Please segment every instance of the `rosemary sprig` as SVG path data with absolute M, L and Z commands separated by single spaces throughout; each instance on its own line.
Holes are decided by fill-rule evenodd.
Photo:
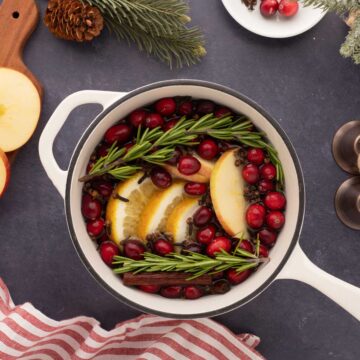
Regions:
M 144 260 L 133 260 L 129 258 L 121 256 L 115 256 L 113 264 L 119 267 L 113 270 L 117 274 L 131 272 L 135 274 L 142 272 L 183 272 L 191 274 L 187 280 L 191 280 L 207 273 L 211 274 L 232 268 L 239 272 L 256 267 L 262 263 L 269 261 L 268 258 L 261 258 L 242 249 L 237 248 L 232 255 L 224 251 L 217 253 L 214 258 L 201 254 L 191 252 L 187 255 L 172 253 L 164 257 L 151 253 L 144 253 Z

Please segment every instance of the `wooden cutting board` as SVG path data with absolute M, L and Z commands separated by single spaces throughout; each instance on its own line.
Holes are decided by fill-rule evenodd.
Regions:
M 39 19 L 39 11 L 35 2 L 35 0 L 3 0 L 0 7 L 0 67 L 7 67 L 18 71 L 24 74 L 33 82 L 42 98 L 43 92 L 41 84 L 26 66 L 22 59 L 22 55 L 24 47 L 28 39 L 37 26 Z M 16 151 L 8 154 L 11 162 L 14 158 Z

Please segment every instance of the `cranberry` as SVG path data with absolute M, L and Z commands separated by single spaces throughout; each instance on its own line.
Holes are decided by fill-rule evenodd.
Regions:
M 260 173 L 258 168 L 256 165 L 252 164 L 248 164 L 244 166 L 242 170 L 242 175 L 245 181 L 249 184 L 255 184 L 259 181 L 260 177 Z
M 266 196 L 264 200 L 264 202 L 267 208 L 268 208 L 271 210 L 283 210 L 286 204 L 286 199 L 284 195 L 282 193 L 278 192 L 269 192 Z
M 204 159 L 209 160 L 213 159 L 219 152 L 219 148 L 217 144 L 214 140 L 210 139 L 206 139 L 199 144 L 197 150 L 198 154 Z
M 271 229 L 265 228 L 258 232 L 259 238 L 261 242 L 268 246 L 270 246 L 274 244 L 277 238 L 277 233 Z
M 158 285 L 139 285 L 138 288 L 143 291 L 148 293 L 155 294 L 153 293 L 158 293 L 160 289 L 160 286 Z
M 201 164 L 198 159 L 190 155 L 185 155 L 180 157 L 179 161 L 177 166 L 180 173 L 184 175 L 192 175 L 196 173 L 200 170 L 201 166 Z
M 182 291 L 182 287 L 180 286 L 166 286 L 168 287 L 164 287 L 160 290 L 160 294 L 165 297 L 168 298 L 179 298 L 181 295 Z
M 155 103 L 155 111 L 163 116 L 169 116 L 173 114 L 175 112 L 176 108 L 176 104 L 174 99 L 172 98 L 163 98 Z
M 164 122 L 164 120 L 160 114 L 156 113 L 149 113 L 145 118 L 145 127 L 151 129 L 162 126 Z
M 178 163 L 179 159 L 182 154 L 182 152 L 179 148 L 175 148 L 174 152 L 173 153 L 173 157 L 169 160 L 167 162 L 172 165 L 176 165 Z
M 97 200 L 92 198 L 89 194 L 85 194 L 82 199 L 82 213 L 84 217 L 90 220 L 94 220 L 100 217 L 101 216 L 102 208 L 101 203 Z
M 143 255 L 146 250 L 145 246 L 142 242 L 138 240 L 134 240 L 130 239 L 131 240 L 126 240 L 124 243 L 124 255 L 134 260 L 139 260 L 143 259 Z
M 273 182 L 268 180 L 262 179 L 261 179 L 258 184 L 258 191 L 262 194 L 264 194 L 270 191 L 274 190 L 274 186 Z
M 192 114 L 193 110 L 193 103 L 190 101 L 186 101 L 182 103 L 181 103 L 178 110 L 179 114 L 184 116 L 188 116 Z
M 259 256 L 265 258 L 269 256 L 269 251 L 267 247 L 265 245 L 261 244 L 260 243 L 259 250 Z
M 203 100 L 198 103 L 197 110 L 198 113 L 203 115 L 211 113 L 213 113 L 215 108 L 215 104 L 211 101 L 207 100 Z
M 113 185 L 111 182 L 103 180 L 100 180 L 93 182 L 92 187 L 97 190 L 104 198 L 108 199 L 111 195 L 113 191 Z
M 213 211 L 209 208 L 205 206 L 201 206 L 195 213 L 193 216 L 193 221 L 195 225 L 196 226 L 200 227 L 205 225 L 209 223 L 213 215 Z
M 168 121 L 163 125 L 163 129 L 165 132 L 170 130 L 171 129 L 177 124 L 179 120 L 177 119 L 173 119 Z
M 128 141 L 130 139 L 131 135 L 131 129 L 128 125 L 124 124 L 120 124 L 112 127 L 108 129 L 104 136 L 105 140 L 108 144 L 112 144 L 116 141 L 119 143 L 124 143 Z
M 97 152 L 98 157 L 103 157 L 107 156 L 109 148 L 110 147 L 106 144 L 103 144 L 98 147 Z
M 295 0 L 281 0 L 278 7 L 279 13 L 286 17 L 291 17 L 295 15 L 298 11 L 299 7 L 298 2 Z
M 185 255 L 186 255 L 190 252 L 198 253 L 202 253 L 202 246 L 200 243 L 194 242 L 186 242 L 185 244 L 184 242 L 181 253 Z
M 150 176 L 153 183 L 156 186 L 164 189 L 169 187 L 172 183 L 172 178 L 169 172 L 164 169 L 160 167 L 155 167 L 157 168 L 152 169 Z
M 217 118 L 223 117 L 227 115 L 231 115 L 232 113 L 230 109 L 226 107 L 218 107 L 215 111 L 214 115 L 216 116 L 214 117 L 219 117 Z
M 199 196 L 205 194 L 207 190 L 207 185 L 203 183 L 189 182 L 187 183 L 186 183 L 184 187 L 184 191 L 189 195 L 195 196 Z
M 147 113 L 144 109 L 139 109 L 134 111 L 130 114 L 129 119 L 130 123 L 136 128 L 137 128 L 141 125 L 142 127 L 144 124 Z
M 222 279 L 215 281 L 212 285 L 211 290 L 210 290 L 212 294 L 224 294 L 230 291 L 231 287 L 228 281 L 224 279 Z
M 215 226 L 210 224 L 210 225 L 207 226 L 199 230 L 196 235 L 196 238 L 199 243 L 207 245 L 213 240 L 215 236 L 216 230 Z
M 169 241 L 164 239 L 158 239 L 154 242 L 153 246 L 154 250 L 158 255 L 163 256 L 174 252 L 174 248 L 173 244 Z
M 249 269 L 239 272 L 236 271 L 236 269 L 230 269 L 226 272 L 226 276 L 228 280 L 232 285 L 236 285 L 241 283 L 243 282 L 251 275 L 252 271 Z
M 263 179 L 268 180 L 272 180 L 276 178 L 276 168 L 273 164 L 269 163 L 268 164 L 264 164 L 260 169 L 260 174 Z
M 184 289 L 184 297 L 187 299 L 197 299 L 201 297 L 204 293 L 202 289 L 196 286 L 186 286 Z
M 250 253 L 253 253 L 253 247 L 252 243 L 248 240 L 244 239 L 245 240 L 241 240 L 239 247 L 239 248 L 244 250 Z
M 105 221 L 102 219 L 97 219 L 87 223 L 87 231 L 90 236 L 94 237 L 98 237 L 103 232 L 105 225 Z
M 250 228 L 256 229 L 261 227 L 264 223 L 265 217 L 266 212 L 265 207 L 259 204 L 253 204 L 248 207 L 248 208 L 246 212 L 246 220 Z
M 109 241 L 108 235 L 104 232 L 103 235 L 100 236 L 97 240 L 99 244 L 103 242 Z
M 260 5 L 260 10 L 261 14 L 265 17 L 273 17 L 278 9 L 278 5 L 279 7 L 277 0 L 263 0 Z
M 260 148 L 250 148 L 247 153 L 247 157 L 248 161 L 256 165 L 260 165 L 264 162 L 265 156 L 264 151 Z
M 112 266 L 113 258 L 114 256 L 119 255 L 119 249 L 117 246 L 117 245 L 110 241 L 102 242 L 99 248 L 100 254 L 102 259 L 108 266 Z
M 279 229 L 284 225 L 285 221 L 285 217 L 283 213 L 279 211 L 272 211 L 268 213 L 266 217 L 266 222 L 269 227 L 273 229 Z
M 220 236 L 222 237 L 217 237 L 207 246 L 206 251 L 207 255 L 211 257 L 214 257 L 216 253 L 220 253 L 222 249 L 223 250 L 227 252 L 230 252 L 232 245 L 231 241 L 229 238 Z

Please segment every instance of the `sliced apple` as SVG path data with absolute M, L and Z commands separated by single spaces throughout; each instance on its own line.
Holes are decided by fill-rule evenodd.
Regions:
M 247 203 L 244 197 L 244 186 L 245 184 L 241 174 L 241 168 L 236 166 L 235 165 L 235 150 L 229 150 L 220 157 L 216 163 L 211 176 L 210 183 L 210 190 L 213 206 L 217 217 L 222 226 L 229 235 L 233 236 L 241 234 L 248 236 L 245 215 Z
M 126 202 L 115 197 L 111 197 L 108 203 L 106 211 L 106 219 L 110 224 L 110 237 L 115 243 L 119 245 L 121 241 L 130 236 L 137 236 L 136 232 L 139 222 L 141 213 L 151 198 L 157 191 L 149 178 L 145 179 L 141 184 L 138 183 L 144 173 L 140 172 L 129 179 L 118 184 L 113 192 L 130 201 Z
M 179 172 L 176 166 L 168 165 L 170 164 L 164 164 L 163 167 L 174 177 L 188 181 L 198 182 L 203 183 L 208 183 L 210 180 L 211 174 L 215 165 L 215 163 L 207 160 L 205 160 L 200 157 L 196 155 L 194 155 L 200 162 L 201 163 L 201 167 L 199 171 L 195 174 L 193 175 L 184 175 Z
M 2 196 L 6 189 L 8 185 L 10 177 L 10 164 L 8 159 L 5 153 L 0 149 L 0 197 Z
M 169 216 L 167 220 L 166 227 L 166 232 L 170 233 L 173 237 L 175 242 L 182 242 L 188 238 L 188 225 L 187 220 L 193 216 L 196 211 L 199 207 L 198 200 L 199 202 L 199 198 L 186 198 L 179 202 L 178 204 L 173 210 Z
M 184 190 L 183 192 L 184 183 L 179 181 L 173 183 L 170 187 L 153 195 L 152 197 L 142 212 L 139 223 L 137 232 L 140 238 L 145 242 L 147 235 L 159 231 L 165 231 L 167 219 L 168 217 L 176 206 L 184 197 Z
M 17 71 L 7 68 L 0 68 L 0 147 L 3 151 L 8 152 L 18 149 L 28 141 L 35 130 L 37 124 L 40 116 L 41 104 L 40 96 L 37 90 L 31 80 L 21 73 Z

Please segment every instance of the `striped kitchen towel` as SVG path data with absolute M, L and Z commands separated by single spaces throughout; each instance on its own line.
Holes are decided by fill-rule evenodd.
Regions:
M 259 341 L 258 337 L 249 334 L 235 335 L 226 328 L 209 319 L 185 320 L 174 320 L 150 315 L 146 315 L 118 324 L 112 331 L 106 331 L 100 327 L 99 322 L 92 318 L 80 316 L 69 320 L 55 321 L 48 318 L 29 303 L 15 307 L 5 283 L 0 278 L 0 360 L 16 359 L 29 360 L 64 360 L 68 359 L 127 360 L 215 360 L 242 359 L 253 360 L 264 359 L 255 349 Z

